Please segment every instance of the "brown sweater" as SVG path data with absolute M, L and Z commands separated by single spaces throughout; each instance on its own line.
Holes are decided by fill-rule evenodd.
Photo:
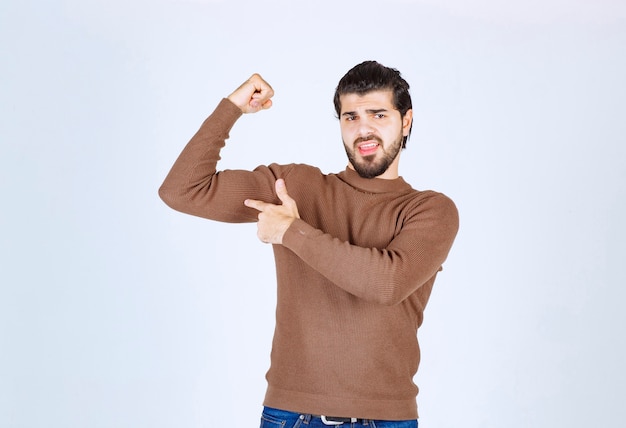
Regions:
M 362 178 L 351 169 L 335 174 L 324 174 L 317 168 L 300 164 L 260 166 L 253 171 L 233 170 L 216 171 L 219 153 L 241 111 L 225 98 L 182 151 L 158 193 L 170 207 L 189 214 L 225 222 L 256 222 L 258 211 L 244 206 L 243 201 L 248 198 L 280 204 L 273 187 L 276 178 L 284 178 L 290 196 L 296 201 L 301 219 L 294 221 L 284 236 L 282 245 L 274 245 L 278 289 L 276 319 L 265 405 L 295 412 L 371 419 L 398 420 L 417 418 L 416 397 L 418 390 L 413 381 L 420 359 L 417 331 L 436 276 L 449 252 L 458 228 L 458 215 L 454 203 L 442 194 L 430 191 L 416 191 L 401 178 L 391 180 Z

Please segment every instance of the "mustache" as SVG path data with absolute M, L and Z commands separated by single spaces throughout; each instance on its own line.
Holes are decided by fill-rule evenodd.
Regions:
M 382 145 L 382 139 L 375 135 L 372 134 L 361 137 L 358 137 L 358 138 L 354 140 L 353 145 L 356 145 L 362 142 L 369 141 L 373 140 Z

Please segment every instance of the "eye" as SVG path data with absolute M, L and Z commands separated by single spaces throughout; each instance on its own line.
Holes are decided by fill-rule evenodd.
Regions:
M 356 115 L 346 115 L 345 118 L 346 121 L 353 121 L 357 119 Z
M 375 115 L 374 113 L 374 118 L 379 119 L 383 119 L 385 116 L 385 114 L 381 113 L 376 113 Z

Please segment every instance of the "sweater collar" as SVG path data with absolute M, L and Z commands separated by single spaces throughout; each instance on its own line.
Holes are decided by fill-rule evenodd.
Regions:
M 338 174 L 337 175 L 340 179 L 353 187 L 365 192 L 374 193 L 397 192 L 405 191 L 411 189 L 411 186 L 401 177 L 394 179 L 386 179 L 374 178 L 370 179 L 361 177 L 357 172 L 347 166 L 346 169 Z

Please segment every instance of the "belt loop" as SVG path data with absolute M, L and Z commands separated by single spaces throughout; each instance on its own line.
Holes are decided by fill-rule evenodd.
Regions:
M 311 414 L 301 414 L 300 417 L 301 420 L 303 420 L 303 424 L 308 425 L 309 425 L 311 420 L 312 416 Z

